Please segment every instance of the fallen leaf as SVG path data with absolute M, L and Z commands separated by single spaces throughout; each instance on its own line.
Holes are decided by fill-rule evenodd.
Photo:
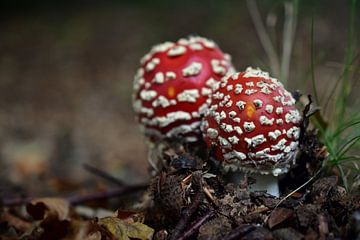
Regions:
M 65 237 L 69 232 L 72 223 L 67 220 L 61 220 L 55 217 L 50 216 L 52 217 L 48 217 L 43 221 L 42 222 L 40 226 L 44 229 L 44 231 L 43 236 L 42 234 L 43 239 L 61 239 Z
M 104 227 L 112 234 L 113 234 L 116 239 L 123 240 L 129 240 L 132 238 L 143 240 L 145 240 L 152 239 L 153 233 L 154 235 L 154 230 L 146 225 L 139 222 L 128 223 L 118 218 L 114 217 L 104 217 L 106 218 L 99 219 L 98 223 L 99 225 Z
M 114 214 L 113 216 L 118 218 L 121 219 L 129 224 L 130 224 L 134 222 L 139 222 L 143 223 L 145 219 L 144 213 L 140 212 L 130 211 L 121 210 L 117 210 Z
M 271 229 L 276 226 L 288 219 L 292 217 L 294 213 L 294 211 L 290 209 L 286 208 L 276 208 L 278 209 L 274 209 L 271 213 L 268 220 L 268 225 L 270 229 Z
M 49 239 L 53 240 L 64 239 L 69 233 L 70 228 L 71 230 L 71 224 L 72 223 L 67 220 L 60 220 L 54 215 L 52 215 L 47 217 L 43 220 L 37 225 L 35 227 L 32 231 L 25 235 L 23 239 L 29 239 L 27 240 L 34 239 L 45 240 Z
M 6 222 L 10 225 L 11 225 L 18 230 L 23 231 L 21 232 L 25 232 L 27 231 L 32 227 L 31 223 L 27 222 L 24 220 L 11 214 L 6 211 L 6 212 L 3 213 L 1 217 L 3 218 L 1 220 Z
M 38 198 L 40 199 L 35 199 L 30 202 L 26 207 L 28 213 L 36 220 L 41 220 L 46 218 L 49 216 L 54 216 L 58 218 L 58 220 L 65 220 L 69 218 L 70 207 L 70 203 L 66 200 L 61 198 Z

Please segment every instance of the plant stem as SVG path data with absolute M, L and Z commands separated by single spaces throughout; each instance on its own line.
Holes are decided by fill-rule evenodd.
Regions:
M 280 74 L 280 78 L 282 82 L 286 85 L 287 85 L 288 80 L 289 76 L 291 56 L 295 33 L 296 32 L 297 14 L 297 10 L 298 2 L 297 0 L 293 0 L 292 3 L 288 2 L 284 2 L 285 16 L 283 35 L 283 46 L 281 62 Z
M 110 182 L 117 184 L 119 186 L 124 186 L 125 184 L 124 182 L 117 178 L 111 175 L 104 171 L 86 163 L 84 164 L 83 165 L 84 169 L 91 173 L 104 179 Z
M 256 31 L 259 37 L 261 43 L 269 59 L 270 65 L 271 70 L 274 75 L 278 77 L 280 76 L 280 68 L 279 59 L 271 40 L 266 30 L 257 6 L 256 1 L 257 0 L 247 0 L 247 4 L 249 11 L 250 15 L 255 26 Z
M 315 99 L 317 105 L 320 105 L 315 81 L 315 77 L 314 60 L 314 25 L 314 16 L 312 16 L 311 27 L 311 62 L 311 73 L 312 85 L 314 93 Z
M 347 99 L 351 89 L 350 82 L 350 74 L 353 56 L 354 47 L 355 25 L 356 4 L 357 0 L 351 0 L 350 15 L 348 34 L 348 37 L 346 49 L 345 60 L 345 66 L 344 75 L 342 79 L 342 81 L 339 98 L 337 102 L 337 110 L 336 119 L 340 126 L 343 123 L 344 117 L 346 113 L 346 109 Z

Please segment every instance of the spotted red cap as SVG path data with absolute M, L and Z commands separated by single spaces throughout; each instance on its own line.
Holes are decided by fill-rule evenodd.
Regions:
M 236 73 L 228 77 L 224 77 L 219 85 L 217 90 L 212 94 L 210 107 L 204 119 L 201 127 L 204 134 L 204 139 L 209 147 L 214 147 L 216 157 L 220 160 L 226 170 L 234 170 L 241 169 L 266 173 L 270 172 L 277 175 L 287 171 L 294 159 L 298 146 L 298 140 L 300 131 L 299 126 L 301 118 L 299 112 L 295 106 L 295 101 L 292 96 L 277 79 L 270 77 L 268 73 L 264 72 L 259 69 L 255 69 L 248 67 L 245 72 Z
M 150 52 L 141 59 L 141 65 L 135 77 L 134 84 L 133 106 L 140 124 L 146 136 L 153 140 L 176 137 L 180 136 L 185 137 L 187 141 L 196 141 L 200 131 L 199 127 L 202 113 L 209 107 L 206 102 L 212 92 L 212 86 L 228 73 L 232 68 L 230 56 L 222 52 L 213 41 L 200 37 L 191 37 L 187 39 L 180 39 L 177 43 L 169 42 L 154 46 Z

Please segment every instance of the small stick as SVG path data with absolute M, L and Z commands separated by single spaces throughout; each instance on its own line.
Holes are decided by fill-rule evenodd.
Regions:
M 148 185 L 135 185 L 133 186 L 129 186 L 117 188 L 109 191 L 104 192 L 100 192 L 79 196 L 71 196 L 67 198 L 66 199 L 73 205 L 77 205 L 81 204 L 85 202 L 92 201 L 107 199 L 121 196 L 122 195 L 129 194 L 138 191 L 147 189 Z
M 274 208 L 273 211 L 288 198 L 290 197 L 296 192 L 300 190 L 312 181 L 321 171 L 321 169 L 319 169 L 312 177 L 303 184 L 291 192 L 279 201 Z
M 2 221 L 3 221 L 13 226 L 17 229 L 23 232 L 25 232 L 32 228 L 32 224 L 24 220 L 19 217 L 12 215 L 6 211 L 2 213 Z
M 184 231 L 186 227 L 189 223 L 192 217 L 198 208 L 203 198 L 203 192 L 201 191 L 199 191 L 195 196 L 193 201 L 190 207 L 189 207 L 182 212 L 182 217 L 177 224 L 170 238 L 170 240 L 174 240 L 179 239 L 179 235 Z
M 190 174 L 184 178 L 181 182 L 181 186 L 182 190 L 185 190 L 186 186 L 186 184 L 190 182 L 193 174 L 192 173 Z
M 120 186 L 124 186 L 125 185 L 123 181 L 115 177 L 104 171 L 97 168 L 86 163 L 84 163 L 83 166 L 85 170 L 91 173 L 108 181 L 116 184 Z
M 215 203 L 215 199 L 211 192 L 210 191 L 205 185 L 203 188 L 203 190 L 204 192 L 207 197 L 214 203 Z
M 257 213 L 261 213 L 265 212 L 269 210 L 269 208 L 264 206 L 265 207 L 260 207 L 252 212 L 247 215 L 249 215 Z
M 194 234 L 201 226 L 203 223 L 211 217 L 213 216 L 213 212 L 211 211 L 208 212 L 191 226 L 182 236 L 177 239 L 180 240 L 184 240 L 188 238 Z
M 2 202 L 0 203 L 1 207 L 3 207 L 18 206 L 29 202 L 34 198 L 22 196 L 21 197 L 7 198 L 2 198 L 0 201 Z
M 100 192 L 92 193 L 84 195 L 80 195 L 67 197 L 65 199 L 71 203 L 69 204 L 76 205 L 86 202 L 112 198 L 121 196 L 122 195 L 129 194 L 137 191 L 144 190 L 148 187 L 148 185 L 142 184 L 138 185 L 121 187 L 111 190 L 104 192 Z M 17 206 L 31 202 L 32 200 L 37 198 L 31 197 L 19 197 L 15 198 L 3 198 L 2 201 L 1 205 L 4 206 L 8 207 L 13 206 Z
M 195 213 L 198 208 L 204 197 L 203 190 L 202 192 L 201 174 L 198 172 L 194 173 L 193 174 L 192 182 L 196 191 L 196 195 L 194 196 L 193 201 L 190 206 L 182 211 L 181 217 L 174 229 L 169 239 L 170 240 L 175 240 L 179 239 L 179 238 L 186 228 L 190 222 L 192 217 Z

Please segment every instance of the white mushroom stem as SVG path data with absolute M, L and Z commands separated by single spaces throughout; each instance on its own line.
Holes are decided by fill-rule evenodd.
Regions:
M 276 177 L 271 174 L 266 175 L 258 174 L 251 174 L 251 177 L 255 178 L 256 182 L 253 184 L 249 185 L 249 189 L 251 192 L 258 191 L 262 191 L 266 190 L 267 192 L 268 193 L 274 196 L 279 197 L 279 192 L 278 177 Z
M 278 177 L 271 174 L 250 173 L 247 173 L 247 177 L 255 178 L 256 182 L 248 185 L 248 188 L 250 192 L 259 191 L 266 191 L 267 193 L 276 197 L 279 197 L 280 194 L 279 189 L 278 181 Z M 230 181 L 236 184 L 239 184 L 240 182 L 245 180 L 245 173 L 241 172 L 232 172 L 230 176 Z M 249 179 L 246 180 L 249 181 Z

